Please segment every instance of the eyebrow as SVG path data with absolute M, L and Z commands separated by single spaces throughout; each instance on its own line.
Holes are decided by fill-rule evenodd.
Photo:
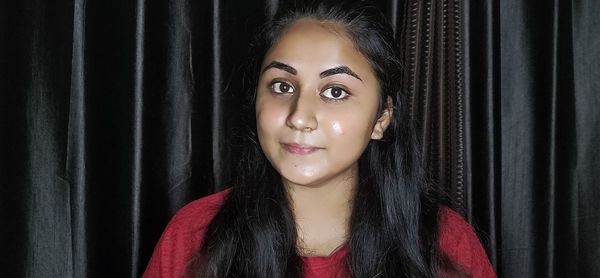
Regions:
M 268 65 L 261 71 L 263 73 L 269 69 L 274 68 L 276 68 L 287 72 L 293 75 L 297 75 L 297 70 L 291 66 L 288 65 L 277 61 L 273 61 Z
M 339 74 L 346 74 L 354 77 L 361 81 L 363 81 L 359 76 L 348 67 L 346 66 L 337 66 L 339 67 L 332 68 L 324 71 L 320 73 L 320 78 L 324 78 L 328 76 Z
M 354 72 L 350 68 L 346 66 L 338 66 L 324 71 L 319 74 L 320 78 L 324 78 L 330 76 L 338 74 L 346 74 L 352 76 L 356 78 L 362 82 L 363 80 Z M 297 70 L 291 66 L 281 62 L 274 61 L 267 65 L 261 72 L 263 73 L 269 69 L 276 68 L 287 72 L 293 75 L 297 75 Z

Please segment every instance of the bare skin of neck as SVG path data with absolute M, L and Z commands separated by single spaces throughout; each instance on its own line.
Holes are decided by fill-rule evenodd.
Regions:
M 284 181 L 290 200 L 296 223 L 298 234 L 298 240 L 297 244 L 300 256 L 329 256 L 345 244 L 347 240 L 349 225 L 349 219 L 351 215 L 352 202 L 358 178 L 357 168 L 355 167 L 350 169 L 342 176 L 326 183 L 315 186 L 297 185 Z

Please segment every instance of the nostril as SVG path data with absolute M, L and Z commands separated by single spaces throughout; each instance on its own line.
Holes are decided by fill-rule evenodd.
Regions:
M 308 132 L 317 129 L 317 122 L 315 112 L 312 105 L 311 101 L 314 101 L 310 94 L 302 94 L 300 91 L 295 97 L 291 106 L 286 124 L 291 128 L 300 131 L 304 132 Z
M 307 126 L 307 127 L 304 128 L 305 133 L 306 132 L 310 132 L 314 130 L 312 128 Z
M 309 116 L 305 114 L 303 115 L 297 113 L 292 115 L 288 119 L 287 124 L 290 128 L 295 129 L 301 131 L 308 132 L 316 129 L 317 127 L 317 122 L 314 116 Z

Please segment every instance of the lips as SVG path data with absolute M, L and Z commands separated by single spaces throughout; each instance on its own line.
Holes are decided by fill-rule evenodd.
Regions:
M 319 150 L 323 149 L 323 148 L 307 145 L 292 143 L 282 143 L 283 148 L 287 151 L 293 154 L 305 155 L 313 153 Z

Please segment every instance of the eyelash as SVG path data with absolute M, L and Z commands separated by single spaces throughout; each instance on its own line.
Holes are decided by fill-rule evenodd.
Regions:
M 324 89 L 320 94 L 321 98 L 329 102 L 341 102 L 346 100 L 350 95 L 346 89 L 340 86 L 330 86 Z M 342 96 L 344 97 L 338 98 L 331 98 L 323 96 L 323 94 L 329 90 L 333 90 L 331 89 L 338 89 L 342 91 Z
M 292 93 L 295 91 L 295 87 L 290 83 L 285 81 L 276 80 L 272 82 L 271 82 L 268 87 L 271 92 L 277 94 L 287 94 Z M 275 87 L 276 84 L 280 84 L 278 83 L 284 84 L 288 86 L 292 89 L 292 92 L 276 92 Z
M 329 86 L 327 87 L 319 94 L 324 101 L 329 102 L 340 102 L 344 101 L 351 95 L 348 91 L 347 89 L 342 86 L 336 85 L 332 85 L 334 86 Z M 267 86 L 272 93 L 281 95 L 286 94 L 293 94 L 295 91 L 295 87 L 291 84 L 290 83 L 285 81 L 276 80 L 272 82 Z M 323 96 L 323 94 L 329 90 L 333 90 L 331 89 L 338 89 L 342 91 L 342 95 L 345 94 L 344 97 L 340 98 L 332 98 Z M 277 92 L 275 88 L 277 84 L 289 86 L 292 90 L 292 92 Z

